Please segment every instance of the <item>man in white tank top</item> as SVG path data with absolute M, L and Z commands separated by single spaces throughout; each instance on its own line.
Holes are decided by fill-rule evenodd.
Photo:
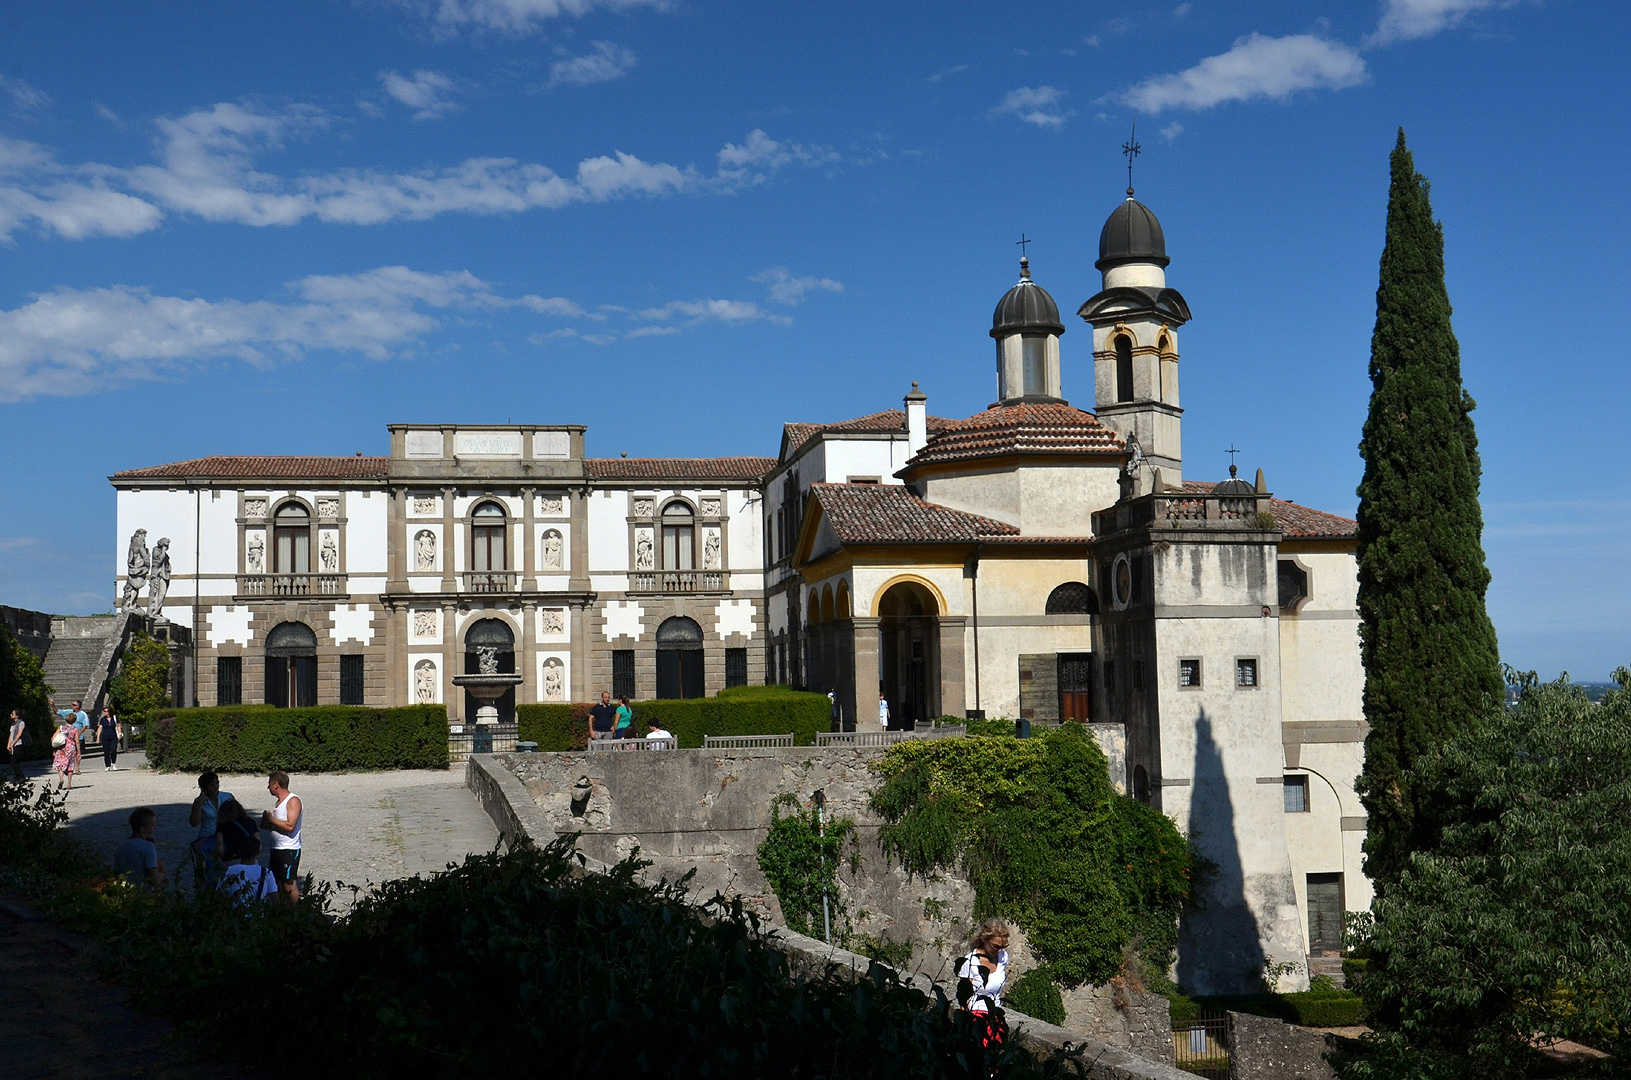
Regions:
M 289 904 L 297 903 L 300 898 L 298 871 L 301 852 L 301 836 L 303 808 L 301 799 L 289 790 L 289 777 L 285 772 L 277 771 L 270 774 L 267 789 L 277 803 L 274 809 L 262 813 L 262 826 L 271 833 L 271 849 L 269 857 L 269 869 L 275 876 L 280 890 Z

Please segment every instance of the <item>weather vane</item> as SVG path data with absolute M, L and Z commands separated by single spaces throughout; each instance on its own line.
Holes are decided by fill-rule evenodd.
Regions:
M 1127 158 L 1127 164 L 1129 180 L 1127 193 L 1130 198 L 1134 193 L 1133 182 L 1133 169 L 1134 159 L 1141 154 L 1141 147 L 1136 138 L 1136 120 L 1133 125 L 1131 138 L 1121 147 L 1122 152 Z

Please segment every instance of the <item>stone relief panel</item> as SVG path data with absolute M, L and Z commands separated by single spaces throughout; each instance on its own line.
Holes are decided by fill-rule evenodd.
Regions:
M 412 612 L 412 632 L 414 637 L 421 640 L 434 641 L 440 641 L 440 625 L 439 612 L 434 609 L 417 609 Z
M 542 431 L 534 433 L 533 445 L 535 458 L 567 458 L 571 454 L 570 433 L 562 431 Z
M 551 495 L 539 495 L 538 500 L 538 512 L 545 516 L 565 516 L 565 497 L 561 495 L 549 494 Z
M 439 497 L 434 495 L 425 496 L 417 495 L 412 498 L 412 511 L 415 515 L 424 516 L 435 516 L 439 514 Z
M 425 659 L 420 661 L 415 665 L 414 674 L 415 700 L 417 704 L 435 704 L 437 699 L 437 672 L 435 663 L 431 660 Z
M 405 437 L 405 455 L 410 458 L 442 458 L 444 450 L 443 434 L 439 431 L 408 431 Z
M 704 529 L 703 570 L 717 570 L 722 569 L 722 544 L 720 530 L 714 527 Z
M 252 497 L 244 499 L 244 514 L 247 519 L 264 519 L 267 513 L 268 501 L 265 497 Z
M 648 571 L 654 569 L 654 547 L 653 530 L 649 528 L 636 528 L 635 533 L 635 570 Z
M 636 498 L 632 500 L 632 516 L 637 517 L 651 517 L 654 512 L 654 500 L 650 498 Z
M 416 534 L 414 544 L 414 570 L 419 571 L 434 571 L 436 567 L 436 536 L 431 530 L 423 529 Z
M 540 565 L 542 570 L 561 570 L 563 565 L 563 538 L 561 532 L 555 529 L 548 529 L 543 534 L 540 548 L 541 554 Z
M 554 608 L 540 608 L 539 613 L 539 633 L 544 636 L 560 636 L 566 634 L 566 613 L 564 609 Z
M 321 532 L 319 547 L 319 564 L 321 572 L 327 574 L 333 574 L 338 572 L 339 557 L 336 531 L 324 528 Z
M 565 699 L 564 665 L 558 657 L 550 657 L 544 662 L 542 680 L 542 697 L 545 702 L 558 702 Z
M 319 497 L 316 501 L 317 513 L 320 519 L 335 520 L 339 515 L 339 499 L 332 497 Z
M 247 572 L 251 574 L 260 574 L 264 572 L 265 558 L 264 560 L 265 541 L 262 533 L 257 530 L 249 533 L 246 542 L 246 556 L 245 560 Z
M 705 498 L 701 500 L 701 515 L 705 517 L 716 517 L 720 516 L 721 510 L 721 500 L 716 498 Z

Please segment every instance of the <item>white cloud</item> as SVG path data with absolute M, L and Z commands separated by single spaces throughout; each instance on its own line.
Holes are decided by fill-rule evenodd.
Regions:
M 964 72 L 970 70 L 970 65 L 966 64 L 959 64 L 945 69 L 927 77 L 925 81 L 932 82 L 938 82 Z
M 124 120 L 116 113 L 101 102 L 93 102 L 93 109 L 99 117 L 117 127 L 122 128 L 126 126 Z
M 718 153 L 718 179 L 722 184 L 735 187 L 755 185 L 766 181 L 779 170 L 793 164 L 806 165 L 837 164 L 842 157 L 830 148 L 775 140 L 759 129 L 752 130 L 740 145 L 728 143 Z
M 1308 34 L 1273 38 L 1254 33 L 1237 40 L 1228 52 L 1207 58 L 1186 71 L 1154 77 L 1116 96 L 1120 101 L 1143 113 L 1156 114 L 1170 108 L 1206 109 L 1226 102 L 1259 99 L 1285 100 L 1298 91 L 1317 89 L 1341 89 L 1359 85 L 1369 78 L 1363 59 L 1349 45 Z
M 456 88 L 454 81 L 446 75 L 428 70 L 420 70 L 405 78 L 393 70 L 379 72 L 379 81 L 387 94 L 400 103 L 415 110 L 414 120 L 436 119 L 458 110 L 460 106 L 449 98 Z
M 1177 138 L 1185 130 L 1183 124 L 1177 121 L 1173 121 L 1162 127 L 1159 132 L 1162 138 L 1167 141 L 1171 141 Z
M 1010 91 L 999 105 L 992 110 L 994 115 L 1010 114 L 1025 122 L 1044 127 L 1059 128 L 1072 113 L 1062 110 L 1061 103 L 1065 92 L 1050 86 L 1022 87 Z
M 1173 15 L 1175 19 L 1181 20 L 1187 17 L 1193 10 L 1193 3 L 1186 2 L 1178 5 L 1174 10 Z
M 1474 12 L 1515 6 L 1518 0 L 1384 0 L 1382 13 L 1376 31 L 1365 39 L 1365 46 L 1375 46 L 1428 37 L 1456 26 Z
M 773 302 L 790 305 L 802 303 L 807 293 L 819 291 L 842 292 L 845 286 L 836 280 L 811 276 L 795 277 L 784 267 L 773 267 L 753 276 L 750 281 L 767 285 L 769 298 Z
M 533 33 L 552 20 L 568 17 L 582 17 L 596 10 L 621 11 L 642 7 L 661 9 L 668 6 L 667 0 L 404 0 L 405 5 L 423 11 L 437 28 L 445 32 L 472 30 L 495 32 L 520 36 Z
M 637 58 L 631 50 L 607 41 L 592 42 L 594 52 L 581 56 L 564 58 L 551 63 L 550 85 L 591 85 L 613 81 L 623 76 L 638 63 Z
M 0 74 L 0 93 L 4 93 L 9 102 L 9 111 L 13 116 L 24 119 L 31 119 L 51 104 L 51 97 L 19 77 Z
M 635 318 L 655 322 L 665 322 L 683 318 L 688 326 L 706 322 L 741 323 L 755 321 L 768 321 L 786 324 L 791 319 L 768 312 L 755 302 L 720 299 L 708 299 L 699 301 L 672 301 L 662 306 L 644 309 L 635 313 Z

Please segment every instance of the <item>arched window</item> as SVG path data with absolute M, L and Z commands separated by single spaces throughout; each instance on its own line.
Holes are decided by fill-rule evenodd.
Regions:
M 305 505 L 292 501 L 285 503 L 277 509 L 274 519 L 273 573 L 286 575 L 310 574 L 311 520 Z
M 483 502 L 476 507 L 472 516 L 472 555 L 471 568 L 476 573 L 488 573 L 508 570 L 506 545 L 507 517 L 503 508 L 495 502 Z
M 662 569 L 688 571 L 695 568 L 694 526 L 691 508 L 683 502 L 675 501 L 665 506 L 662 516 Z
M 702 629 L 698 623 L 688 617 L 676 616 L 665 620 L 657 629 L 657 695 L 659 699 L 697 698 L 704 696 L 704 650 Z
M 316 635 L 308 625 L 297 622 L 287 622 L 276 625 L 266 637 L 266 703 L 278 707 L 311 707 L 317 705 L 317 682 Z
M 1134 385 L 1132 347 L 1132 341 L 1125 335 L 1118 335 L 1114 342 L 1116 358 L 1116 402 L 1130 402 L 1134 400 Z
M 1094 615 L 1099 613 L 1099 603 L 1096 593 L 1086 584 L 1079 582 L 1066 582 L 1056 587 L 1047 598 L 1045 612 L 1049 615 Z

